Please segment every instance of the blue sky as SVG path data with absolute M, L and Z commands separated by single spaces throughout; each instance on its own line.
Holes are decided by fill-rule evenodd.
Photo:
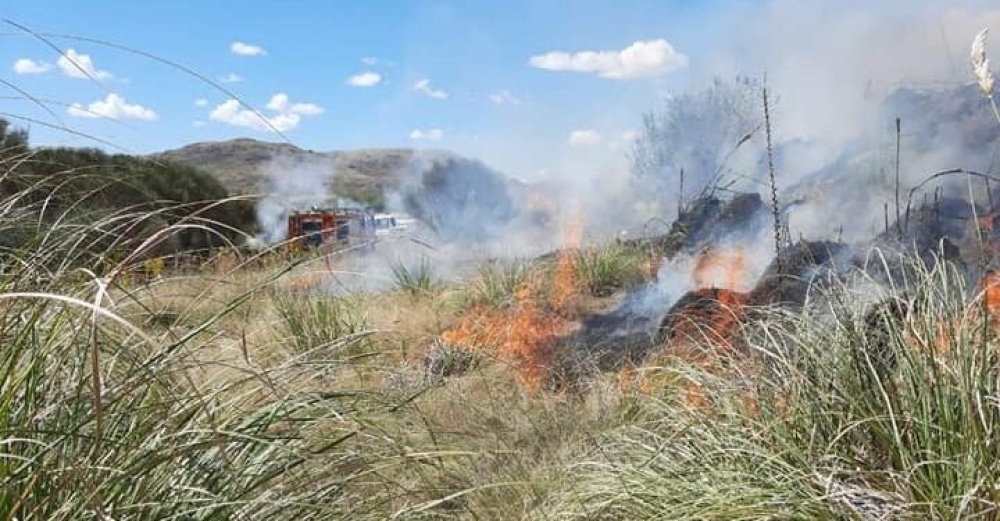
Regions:
M 30 125 L 33 143 L 108 147 L 44 125 L 66 126 L 139 154 L 201 141 L 245 137 L 284 141 L 221 90 L 176 68 L 112 46 L 72 37 L 92 39 L 129 47 L 184 66 L 215 81 L 266 116 L 293 143 L 307 149 L 325 150 L 370 147 L 420 147 L 449 149 L 483 159 L 513 175 L 525 177 L 586 159 L 604 161 L 623 157 L 627 135 L 638 127 L 642 113 L 705 74 L 772 67 L 775 84 L 793 103 L 796 99 L 795 58 L 821 64 L 831 50 L 825 47 L 807 57 L 773 53 L 786 48 L 780 23 L 830 44 L 868 52 L 856 41 L 841 41 L 842 33 L 821 34 L 825 27 L 841 28 L 834 19 L 870 18 L 900 25 L 889 15 L 953 5 L 971 20 L 991 3 L 975 0 L 946 3 L 923 0 L 889 2 L 761 0 L 518 0 L 499 2 L 456 0 L 225 2 L 145 2 L 110 0 L 6 0 L 1 16 L 47 36 L 48 44 L 6 22 L 0 30 L 0 77 L 5 83 L 0 110 L 17 124 L 28 125 L 12 115 L 37 120 Z M 864 27 L 865 38 L 887 32 L 874 24 Z M 46 104 L 46 111 L 24 97 L 25 92 Z M 790 48 L 818 45 L 801 39 Z M 63 58 L 50 43 L 74 60 Z M 801 119 L 816 122 L 807 111 Z
M 49 41 L 75 60 L 59 63 L 60 55 L 47 43 L 5 23 L 0 48 L 3 80 L 47 103 L 58 120 L 10 87 L 0 106 L 3 112 L 70 127 L 135 152 L 157 151 L 195 141 L 248 137 L 279 141 L 284 139 L 231 103 L 223 106 L 231 96 L 182 71 L 121 49 L 65 36 L 94 39 L 130 47 L 182 65 L 212 79 L 267 116 L 295 145 L 320 150 L 391 146 L 445 148 L 476 154 L 480 143 L 524 141 L 530 151 L 613 142 L 637 126 L 641 114 L 666 90 L 683 84 L 688 61 L 696 58 L 721 1 L 533 1 L 479 2 L 456 0 L 297 2 L 173 2 L 16 0 L 7 2 L 2 16 L 48 36 Z M 104 146 L 36 123 L 30 125 L 34 143 Z M 645 47 L 645 63 L 632 63 L 618 53 L 636 44 Z M 585 51 L 605 52 L 610 64 L 574 62 Z M 550 56 L 547 65 L 531 65 L 531 58 L 558 51 L 569 53 L 561 59 Z M 98 82 L 78 72 L 82 64 Z M 267 106 L 277 94 L 284 94 L 272 108 Z M 86 117 L 99 114 L 113 119 Z

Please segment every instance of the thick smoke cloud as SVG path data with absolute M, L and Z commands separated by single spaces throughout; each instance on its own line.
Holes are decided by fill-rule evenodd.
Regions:
M 968 60 L 969 46 L 973 37 L 982 27 L 1000 27 L 1000 8 L 989 2 L 960 0 L 945 2 L 923 0 L 879 2 L 771 0 L 756 12 L 727 24 L 731 30 L 701 61 L 691 64 L 695 74 L 703 78 L 767 72 L 768 82 L 781 101 L 777 116 L 781 123 L 778 132 L 785 140 L 797 137 L 844 143 L 857 137 L 860 131 L 871 126 L 874 110 L 885 96 L 901 85 L 956 86 L 970 83 Z M 998 46 L 994 40 L 991 51 L 997 52 Z
M 360 207 L 365 206 L 352 201 L 331 197 L 330 190 L 336 167 L 336 158 L 329 156 L 314 156 L 303 160 L 280 155 L 271 159 L 264 169 L 268 175 L 267 195 L 257 203 L 257 219 L 260 232 L 257 238 L 260 243 L 269 245 L 279 243 L 287 238 L 287 216 L 294 210 L 305 210 L 315 207 L 325 207 L 334 205 Z
M 417 156 L 403 176 L 399 197 L 403 210 L 419 220 L 445 242 L 483 242 L 494 237 L 497 232 L 511 221 L 519 210 L 510 194 L 506 177 L 477 161 L 455 157 L 428 158 Z
M 958 89 L 971 84 L 967 50 L 974 35 L 985 26 L 994 29 L 988 52 L 1000 62 L 1000 8 L 993 2 L 966 0 L 947 2 L 925 0 L 888 2 L 768 0 L 712 23 L 716 39 L 690 56 L 689 83 L 663 93 L 663 99 L 646 107 L 650 120 L 628 103 L 608 102 L 606 121 L 632 121 L 631 130 L 655 128 L 654 150 L 635 150 L 625 137 L 617 147 L 568 148 L 556 158 L 545 143 L 565 141 L 565 132 L 539 139 L 545 128 L 517 128 L 500 143 L 491 143 L 492 155 L 546 155 L 551 172 L 532 172 L 530 186 L 508 181 L 502 191 L 484 164 L 418 152 L 402 177 L 400 189 L 385 195 L 391 211 L 422 214 L 429 226 L 418 237 L 435 249 L 393 250 L 393 258 L 421 259 L 428 255 L 442 274 L 454 274 L 477 259 L 495 256 L 528 256 L 543 253 L 575 239 L 565 228 L 583 223 L 586 240 L 606 240 L 623 234 L 660 233 L 677 216 L 679 202 L 687 202 L 718 181 L 721 197 L 729 190 L 755 192 L 770 200 L 760 101 L 763 74 L 772 99 L 773 133 L 779 202 L 789 235 L 785 239 L 864 241 L 884 231 L 886 210 L 894 220 L 895 174 L 895 118 L 901 118 L 900 191 L 905 194 L 932 172 L 952 167 L 989 171 L 997 144 L 983 99 L 972 90 L 934 95 L 935 89 Z M 773 239 L 769 219 L 759 219 L 738 235 L 716 237 L 717 245 L 746 251 L 749 280 L 773 260 Z M 650 289 L 644 309 L 666 309 L 656 298 L 675 298 L 690 288 L 690 254 L 665 265 L 659 277 L 667 286 Z M 309 173 L 300 174 L 275 190 L 294 197 L 319 194 Z M 280 236 L 274 216 L 288 208 L 278 197 L 261 205 L 262 228 Z M 679 168 L 685 168 L 685 192 L 679 193 Z M 637 182 L 644 168 L 656 182 Z M 739 108 L 736 119 L 726 119 L 727 109 Z M 684 111 L 668 112 L 672 99 Z M 602 127 L 602 134 L 610 143 L 613 132 Z M 503 171 L 504 175 L 523 176 L 526 172 Z M 968 190 L 964 180 L 951 190 Z M 330 173 L 333 165 L 316 169 Z
M 744 10 L 724 25 L 729 29 L 691 68 L 697 84 L 708 84 L 712 78 L 767 74 L 767 83 L 776 100 L 773 110 L 774 136 L 779 153 L 778 184 L 785 202 L 791 204 L 787 216 L 794 237 L 861 240 L 884 229 L 885 202 L 895 196 L 895 118 L 901 118 L 900 182 L 903 193 L 935 171 L 957 167 L 983 171 L 991 166 L 994 143 L 990 138 L 991 124 L 984 100 L 972 91 L 934 95 L 929 93 L 971 85 L 968 52 L 973 36 L 985 26 L 1000 32 L 1000 8 L 993 2 L 971 1 L 941 2 L 927 1 L 863 2 L 771 0 L 754 11 Z M 993 38 L 987 51 L 996 56 L 1000 51 L 1000 43 Z
M 904 212 L 910 190 L 919 185 L 914 204 L 936 194 L 966 198 L 984 192 L 982 183 L 958 176 L 921 185 L 931 174 L 946 169 L 995 170 L 1000 149 L 1000 124 L 994 121 L 982 95 L 973 87 L 968 58 L 972 38 L 985 26 L 1000 32 L 1000 8 L 985 2 L 804 2 L 773 0 L 752 12 L 744 10 L 725 25 L 729 28 L 701 58 L 692 60 L 693 81 L 688 92 L 674 95 L 686 103 L 671 107 L 670 100 L 658 108 L 661 126 L 646 134 L 662 145 L 651 154 L 667 172 L 658 200 L 678 199 L 678 170 L 685 166 L 686 186 L 716 179 L 711 173 L 734 140 L 732 128 L 738 127 L 742 117 L 717 119 L 711 94 L 719 78 L 762 77 L 764 72 L 771 96 L 779 204 L 788 233 L 784 240 L 840 240 L 860 244 L 875 238 L 895 223 L 897 212 Z M 634 304 L 635 311 L 648 317 L 669 307 L 672 301 L 691 288 L 689 254 L 682 254 L 661 269 L 658 284 L 640 293 Z M 756 137 L 729 160 L 730 187 L 768 195 L 766 158 L 761 142 Z M 754 273 L 773 259 L 768 222 L 762 221 L 746 234 L 716 241 L 719 247 L 744 251 Z M 898 185 L 896 179 L 897 117 L 900 121 Z M 671 123 L 687 132 L 663 132 L 664 123 Z M 988 52 L 997 57 L 1000 47 L 994 39 Z M 897 192 L 903 197 L 898 210 L 895 203 Z M 656 162 L 639 163 L 640 171 Z

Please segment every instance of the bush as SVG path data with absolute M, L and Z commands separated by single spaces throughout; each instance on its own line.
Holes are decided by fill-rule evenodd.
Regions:
M 170 232 L 148 249 L 148 256 L 207 249 L 242 242 L 243 233 L 252 233 L 255 219 L 253 205 L 251 201 L 231 199 L 220 183 L 208 173 L 177 164 L 124 155 L 111 155 L 93 149 L 50 148 L 33 150 L 27 148 L 27 134 L 12 140 L 23 144 L 1 150 L 0 201 L 17 211 L 18 222 L 26 222 L 34 228 L 50 226 L 56 222 L 73 227 L 77 250 L 82 256 L 79 265 L 92 266 L 96 257 L 105 256 L 115 250 L 132 252 L 147 239 L 166 230 Z M 20 231 L 3 234 L 0 246 L 7 251 L 35 247 L 25 242 L 30 238 Z M 6 122 L 0 120 L 0 134 L 6 130 Z M 0 142 L 11 141 L 1 134 Z
M 515 292 L 526 282 L 530 272 L 528 261 L 516 260 L 491 260 L 479 266 L 477 273 L 466 285 L 466 306 L 484 305 L 498 309 L 506 308 L 513 303 Z
M 514 203 L 509 193 L 504 176 L 479 162 L 467 159 L 447 157 L 424 162 L 415 160 L 411 166 L 413 177 L 405 180 L 402 189 L 402 200 L 405 210 L 435 232 L 443 241 L 483 241 L 491 237 L 517 214 Z
M 275 309 L 281 319 L 284 332 L 283 338 L 287 338 L 293 345 L 295 352 L 311 360 L 340 361 L 349 356 L 359 354 L 367 344 L 367 340 L 371 332 L 368 326 L 366 317 L 361 313 L 359 306 L 348 298 L 322 294 L 306 296 L 275 291 L 272 295 L 272 301 Z
M 394 279 L 397 289 L 413 296 L 417 296 L 426 295 L 431 293 L 441 286 L 441 282 L 435 274 L 429 262 L 426 258 L 421 258 L 421 261 L 415 265 L 406 264 L 402 261 L 395 262 L 391 267 Z
M 644 270 L 641 253 L 637 250 L 618 245 L 602 247 L 594 247 L 582 249 L 577 252 L 574 259 L 574 265 L 577 273 L 586 289 L 594 296 L 607 296 L 619 290 L 633 286 L 641 282 L 644 277 Z

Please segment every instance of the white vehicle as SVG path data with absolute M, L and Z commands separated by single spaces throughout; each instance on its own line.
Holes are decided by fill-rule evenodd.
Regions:
M 377 236 L 383 236 L 404 233 L 410 228 L 415 221 L 414 219 L 394 214 L 382 213 L 374 215 L 375 227 Z

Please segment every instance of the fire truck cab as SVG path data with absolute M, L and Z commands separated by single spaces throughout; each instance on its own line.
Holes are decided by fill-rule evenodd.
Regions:
M 304 248 L 309 249 L 332 245 L 354 245 L 358 244 L 371 245 L 376 237 L 376 227 L 373 213 L 367 210 L 351 208 L 314 208 L 307 211 L 294 211 L 288 215 L 288 239 Z

